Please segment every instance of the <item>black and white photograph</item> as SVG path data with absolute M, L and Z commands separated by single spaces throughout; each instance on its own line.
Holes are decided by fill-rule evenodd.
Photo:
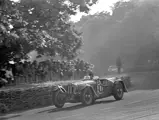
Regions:
M 0 120 L 159 120 L 159 0 L 0 0 Z

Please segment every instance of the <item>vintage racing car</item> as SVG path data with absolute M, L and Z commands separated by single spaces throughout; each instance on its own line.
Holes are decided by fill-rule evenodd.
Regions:
M 126 81 L 130 80 L 130 77 L 128 76 L 124 76 L 120 77 L 102 77 L 104 78 L 95 77 L 92 79 L 86 77 L 86 78 L 80 81 L 77 81 L 64 86 L 59 85 L 55 87 L 53 91 L 54 91 L 53 99 L 54 105 L 58 108 L 62 108 L 66 102 L 74 103 L 81 102 L 82 102 L 83 105 L 90 105 L 94 103 L 96 99 L 105 98 L 105 97 L 114 96 L 114 97 L 116 100 L 120 100 L 123 98 L 124 92 L 128 92 L 127 87 Z

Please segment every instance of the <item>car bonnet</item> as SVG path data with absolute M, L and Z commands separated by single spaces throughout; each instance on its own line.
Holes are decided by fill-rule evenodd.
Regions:
M 85 81 L 80 81 L 72 83 L 75 85 L 87 84 L 91 84 L 96 82 L 92 80 L 87 80 Z

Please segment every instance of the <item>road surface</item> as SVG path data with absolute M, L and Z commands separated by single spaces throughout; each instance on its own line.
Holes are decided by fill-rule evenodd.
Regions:
M 103 99 L 98 100 L 95 104 L 90 106 L 84 107 L 80 104 L 66 104 L 64 108 L 60 109 L 58 109 L 53 106 L 51 106 L 43 108 L 30 110 L 22 112 L 14 113 L 3 116 L 0 116 L 0 120 L 159 120 L 159 81 L 158 83 L 159 74 L 157 73 L 152 73 L 146 76 L 146 72 L 144 76 L 140 74 L 133 77 L 133 82 L 134 86 L 130 91 L 130 92 L 124 94 L 124 99 L 120 101 L 115 101 L 113 97 L 111 97 Z

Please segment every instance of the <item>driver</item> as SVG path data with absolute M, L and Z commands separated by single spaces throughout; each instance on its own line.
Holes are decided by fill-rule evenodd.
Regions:
M 87 76 L 84 76 L 84 79 L 90 79 L 90 80 L 94 78 L 94 74 L 91 72 L 89 72 Z
M 93 79 L 94 78 L 94 74 L 91 72 L 89 73 L 90 79 Z

